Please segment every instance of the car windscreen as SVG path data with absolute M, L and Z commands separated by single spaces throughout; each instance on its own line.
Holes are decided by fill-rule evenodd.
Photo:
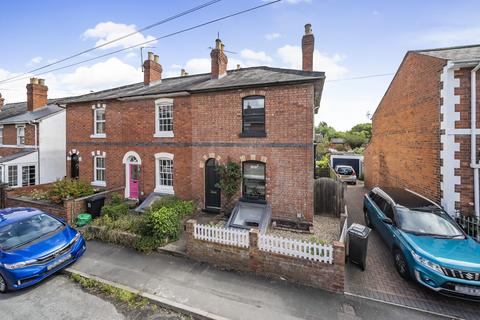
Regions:
M 429 210 L 415 209 L 410 209 L 397 205 L 395 218 L 397 225 L 401 230 L 418 235 L 451 238 L 463 238 L 464 234 L 454 222 L 449 217 L 444 211 L 438 208 Z
M 50 216 L 45 214 L 38 214 L 31 217 L 11 223 L 0 228 L 0 248 L 4 250 L 9 250 L 14 248 L 23 246 L 64 227 L 64 224 Z
M 341 175 L 352 175 L 353 173 L 353 169 L 349 167 L 340 167 L 337 169 L 337 173 Z

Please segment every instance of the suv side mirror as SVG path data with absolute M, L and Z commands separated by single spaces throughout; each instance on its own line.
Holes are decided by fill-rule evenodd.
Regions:
M 381 220 L 386 224 L 393 225 L 393 221 L 389 218 L 387 217 L 385 217 Z

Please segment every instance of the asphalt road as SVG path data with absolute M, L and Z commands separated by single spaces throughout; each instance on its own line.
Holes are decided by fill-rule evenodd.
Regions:
M 29 319 L 46 319 L 50 320 L 81 319 L 98 319 L 107 320 L 125 319 L 124 315 L 118 312 L 116 308 L 113 304 L 98 297 L 85 292 L 65 275 L 56 275 L 38 285 L 28 289 L 0 295 L 0 319 L 4 320 Z

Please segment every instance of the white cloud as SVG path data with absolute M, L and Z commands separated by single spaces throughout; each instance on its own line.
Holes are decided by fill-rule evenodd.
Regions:
M 88 66 L 79 67 L 71 72 L 66 73 L 46 74 L 39 77 L 45 78 L 46 85 L 50 88 L 48 94 L 50 98 L 70 96 L 88 93 L 91 91 L 96 91 L 129 84 L 142 81 L 143 75 L 140 69 L 124 62 L 116 57 L 112 57 L 107 60 Z M 25 85 L 27 84 L 29 75 L 24 78 L 10 83 L 0 84 L 0 92 L 5 99 L 7 103 L 26 100 L 26 92 Z M 0 79 L 9 78 L 16 75 L 6 70 L 0 69 Z
M 480 36 L 480 27 L 475 26 L 475 27 L 454 28 L 444 27 L 430 30 L 425 32 L 419 36 L 419 40 L 424 44 L 440 46 L 462 45 L 466 44 L 477 43 Z
M 313 63 L 313 69 L 316 71 L 321 71 L 325 72 L 328 79 L 337 79 L 342 76 L 348 73 L 348 69 L 339 63 L 344 60 L 346 56 L 338 54 L 330 55 L 321 53 L 317 50 L 314 50 Z M 302 69 L 302 51 L 300 46 L 285 45 L 277 50 L 277 53 L 284 66 L 295 69 Z
M 120 23 L 115 23 L 110 21 L 108 22 L 103 22 L 99 23 L 93 28 L 87 30 L 83 33 L 82 37 L 85 39 L 98 39 L 95 45 L 97 46 L 102 45 L 108 42 L 136 31 L 136 26 L 133 24 L 129 25 Z M 128 47 L 139 44 L 144 42 L 153 40 L 155 38 L 152 36 L 145 36 L 141 33 L 137 33 L 123 39 L 107 45 L 101 48 L 105 49 L 117 47 Z M 153 41 L 149 44 L 155 43 L 157 41 Z
M 40 63 L 43 59 L 41 56 L 37 56 L 33 58 L 28 62 L 27 61 L 27 66 L 32 66 Z
M 206 73 L 210 72 L 211 66 L 211 59 L 205 58 L 195 58 L 188 60 L 185 66 L 186 71 L 191 74 Z
M 274 32 L 266 34 L 265 33 L 265 38 L 268 40 L 274 40 L 279 38 L 282 36 L 278 33 Z
M 262 51 L 254 51 L 250 49 L 243 49 L 240 53 L 241 57 L 245 59 L 258 61 L 261 62 L 271 62 L 272 60 L 272 58 Z

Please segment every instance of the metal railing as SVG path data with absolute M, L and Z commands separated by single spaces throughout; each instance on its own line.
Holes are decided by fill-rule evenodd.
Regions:
M 458 214 L 457 220 L 458 224 L 463 228 L 466 233 L 477 241 L 480 242 L 480 220 L 476 217 L 472 216 L 470 217 L 464 216 L 460 214 L 459 216 Z

